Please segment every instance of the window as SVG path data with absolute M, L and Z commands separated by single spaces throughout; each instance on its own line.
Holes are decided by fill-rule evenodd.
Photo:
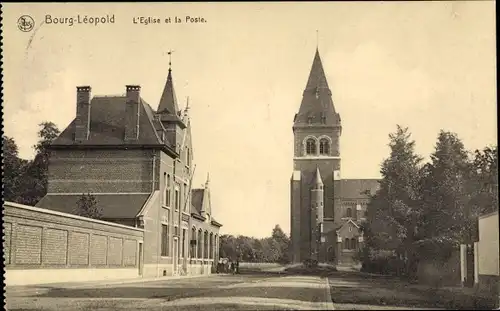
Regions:
M 350 249 L 350 239 L 346 238 L 345 237 L 344 244 L 344 249 Z
M 169 229 L 168 225 L 166 225 L 162 224 L 162 228 L 161 245 L 161 256 L 168 256 L 169 254 Z
M 191 249 L 190 247 L 191 251 L 190 257 L 192 258 L 196 258 L 196 237 L 197 239 L 196 232 L 196 228 L 193 227 L 191 231 L 191 243 L 190 241 Z
M 164 173 L 163 178 L 163 183 L 165 191 L 163 192 L 162 201 L 162 205 L 166 205 L 167 201 L 167 190 L 166 192 L 167 186 L 167 173 Z
M 190 160 L 190 150 L 188 147 L 187 152 L 187 161 L 186 159 L 187 166 L 190 166 L 191 165 Z
M 346 213 L 346 217 L 352 217 L 352 209 L 351 208 L 347 208 Z
M 198 232 L 198 236 L 197 243 L 198 243 L 197 248 L 197 258 L 203 258 L 202 249 L 203 243 L 203 238 L 201 228 Z
M 322 113 L 321 116 L 321 122 L 322 124 L 326 124 L 326 117 L 324 113 Z
M 165 191 L 166 200 L 165 204 L 166 206 L 170 206 L 171 194 L 170 195 L 171 187 L 170 175 L 167 174 L 166 190 Z
M 177 211 L 179 210 L 180 202 L 179 190 L 177 188 L 175 191 L 175 210 Z
M 312 124 L 313 118 L 312 116 L 308 116 L 308 124 Z
M 316 142 L 313 138 L 309 138 L 306 142 L 306 154 L 310 155 L 311 154 L 316 154 Z
M 349 232 L 352 232 L 352 226 L 350 224 L 349 228 Z
M 367 217 L 368 214 L 366 210 L 363 212 L 364 217 Z
M 184 184 L 184 196 L 185 200 L 188 200 L 188 194 L 187 196 L 188 189 L 187 184 Z M 187 212 L 188 204 L 188 202 L 184 202 L 183 205 L 183 211 L 186 212 Z
M 324 138 L 320 140 L 320 154 L 323 155 L 329 155 L 330 151 L 329 139 Z
M 186 233 L 186 229 L 182 229 L 181 246 L 181 257 L 184 258 L 185 256 Z

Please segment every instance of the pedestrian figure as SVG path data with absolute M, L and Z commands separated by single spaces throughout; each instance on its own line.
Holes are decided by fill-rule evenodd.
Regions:
M 237 260 L 236 263 L 236 273 L 239 274 L 239 260 Z
M 231 264 L 230 269 L 232 274 L 235 274 L 235 266 L 234 262 L 231 262 Z

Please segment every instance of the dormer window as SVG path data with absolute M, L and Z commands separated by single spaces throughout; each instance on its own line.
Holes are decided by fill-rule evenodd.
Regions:
M 316 87 L 315 92 L 316 99 L 319 99 L 319 87 Z
M 308 124 L 312 124 L 313 120 L 313 117 L 312 116 L 308 116 Z
M 321 122 L 322 124 L 326 124 L 326 117 L 324 113 L 322 113 L 321 116 Z

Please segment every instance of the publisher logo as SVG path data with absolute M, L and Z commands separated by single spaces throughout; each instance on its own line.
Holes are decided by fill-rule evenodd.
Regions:
M 33 18 L 31 16 L 27 15 L 24 15 L 20 17 L 17 22 L 17 25 L 20 30 L 24 32 L 28 32 L 32 30 L 34 28 L 35 22 Z

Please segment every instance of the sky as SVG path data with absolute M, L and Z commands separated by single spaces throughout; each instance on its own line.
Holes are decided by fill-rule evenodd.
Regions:
M 456 132 L 468 149 L 473 150 L 497 143 L 495 1 L 434 2 L 410 2 L 154 3 L 137 3 L 39 4 L 11 3 L 3 4 L 3 88 L 4 133 L 16 140 L 22 158 L 32 158 L 39 122 L 52 121 L 62 130 L 75 118 L 77 85 L 91 85 L 93 95 L 124 94 L 126 84 L 141 84 L 141 96 L 156 109 L 168 74 L 168 50 L 172 49 L 172 72 L 179 105 L 183 108 L 189 95 L 196 172 L 193 186 L 201 186 L 210 172 L 212 207 L 215 218 L 222 223 L 221 233 L 240 234 L 258 237 L 269 236 L 277 223 L 288 233 L 290 228 L 290 202 L 289 183 L 293 168 L 293 117 L 298 110 L 316 49 L 319 49 L 336 109 L 341 115 L 343 128 L 341 140 L 342 178 L 380 178 L 380 164 L 389 153 L 388 136 L 398 124 L 409 127 L 418 153 L 427 158 L 433 150 L 440 129 Z M 114 16 L 114 23 L 94 25 L 48 23 L 56 17 L 84 17 Z M 35 28 L 29 32 L 20 31 L 16 23 L 21 15 L 30 15 L 35 21 Z M 141 17 L 161 19 L 161 23 L 137 24 Z M 186 16 L 205 18 L 205 23 L 185 23 Z M 183 22 L 174 24 L 175 15 Z M 169 16 L 172 23 L 164 23 Z

